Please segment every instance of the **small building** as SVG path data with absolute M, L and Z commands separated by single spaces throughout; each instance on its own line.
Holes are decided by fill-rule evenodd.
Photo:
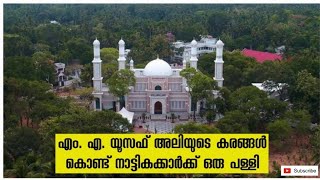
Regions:
M 50 21 L 51 24 L 55 24 L 60 25 L 60 23 L 55 20 Z
M 256 87 L 260 90 L 266 92 L 270 98 L 275 98 L 281 100 L 281 96 L 283 96 L 286 90 L 286 87 L 289 85 L 286 83 L 276 83 L 272 81 L 267 80 L 262 83 L 251 83 L 252 85 Z
M 216 47 L 217 39 L 209 35 L 205 35 L 207 36 L 201 36 L 201 38 L 199 42 L 197 42 L 197 58 L 203 55 L 204 54 L 215 52 Z M 191 57 L 191 42 L 188 42 L 186 43 L 182 41 L 177 41 L 173 43 L 172 43 L 174 50 L 174 58 L 182 61 L 183 60 L 189 61 Z
M 274 53 L 265 52 L 259 51 L 248 49 L 243 49 L 242 52 L 243 55 L 247 57 L 250 57 L 256 59 L 257 62 L 262 63 L 266 61 L 271 61 L 282 60 L 282 56 L 280 54 Z
M 68 68 L 64 63 L 54 63 L 57 77 L 56 82 L 57 82 L 59 87 L 61 87 L 70 86 L 76 82 L 79 83 L 81 82 L 80 76 L 81 74 L 81 69 L 84 67 L 81 65 L 75 64 L 73 63 L 69 65 L 68 64 Z
M 285 50 L 285 46 L 283 44 L 282 46 L 278 46 L 280 47 L 275 48 L 275 52 L 278 54 L 283 54 Z
M 63 63 L 54 63 L 57 77 L 56 81 L 58 82 L 58 86 L 61 87 L 61 86 L 65 86 L 65 82 L 67 79 L 66 75 L 65 74 L 65 64 Z

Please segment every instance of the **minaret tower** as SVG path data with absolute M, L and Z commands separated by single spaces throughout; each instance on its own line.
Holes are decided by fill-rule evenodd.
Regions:
M 197 60 L 198 62 L 197 53 L 197 43 L 195 39 L 193 39 L 193 41 L 191 43 L 191 54 L 190 63 L 190 67 L 192 67 L 196 69 L 197 69 Z
M 125 53 L 125 43 L 122 39 L 121 37 L 121 39 L 118 43 L 119 47 L 119 51 L 118 66 L 119 66 L 118 70 L 125 69 L 125 60 L 126 62 Z
M 134 68 L 134 62 L 131 58 L 130 63 L 130 70 L 133 70 Z
M 182 87 L 184 91 L 186 87 L 187 86 L 186 79 L 184 78 L 182 78 Z M 187 67 L 187 62 L 184 58 L 183 63 L 183 68 L 181 69 L 186 69 Z
M 183 63 L 183 69 L 186 69 L 186 60 L 184 58 Z
M 223 74 L 223 62 L 224 64 L 223 57 L 223 49 L 224 43 L 219 39 L 216 44 L 216 60 L 214 61 L 215 63 L 215 75 L 214 80 L 216 80 L 218 84 L 218 87 L 222 87 L 223 85 L 223 79 L 224 81 Z
M 97 39 L 93 42 L 94 58 L 92 62 L 93 64 L 93 76 L 92 81 L 93 79 L 93 85 L 94 89 L 93 94 L 95 98 L 94 103 L 94 109 L 97 110 L 101 110 L 102 105 L 101 101 L 102 97 L 102 82 L 103 78 L 101 75 L 101 63 L 102 61 L 100 57 L 100 43 Z

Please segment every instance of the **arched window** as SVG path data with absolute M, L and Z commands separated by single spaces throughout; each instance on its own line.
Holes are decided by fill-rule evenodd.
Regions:
M 96 109 L 100 109 L 100 99 L 98 98 L 95 99 L 96 105 Z
M 161 86 L 157 85 L 156 87 L 155 85 L 155 90 L 161 90 L 162 89 Z

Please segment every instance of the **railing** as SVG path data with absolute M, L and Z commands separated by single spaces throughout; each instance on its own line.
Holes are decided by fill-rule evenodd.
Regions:
M 135 91 L 133 92 L 129 92 L 130 95 L 146 95 L 146 91 Z
M 151 94 L 151 96 L 166 96 L 166 94 Z

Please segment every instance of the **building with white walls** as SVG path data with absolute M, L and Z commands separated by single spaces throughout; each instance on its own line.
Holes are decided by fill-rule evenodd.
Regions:
M 201 36 L 200 42 L 199 40 L 197 43 L 197 47 L 196 45 L 197 51 L 196 50 L 198 59 L 202 55 L 210 53 L 215 52 L 216 48 L 217 39 L 209 35 L 205 35 L 207 36 Z M 189 42 L 177 41 L 172 43 L 174 50 L 174 58 L 181 59 L 181 60 L 185 59 L 185 60 L 189 61 L 191 57 L 192 42 Z

